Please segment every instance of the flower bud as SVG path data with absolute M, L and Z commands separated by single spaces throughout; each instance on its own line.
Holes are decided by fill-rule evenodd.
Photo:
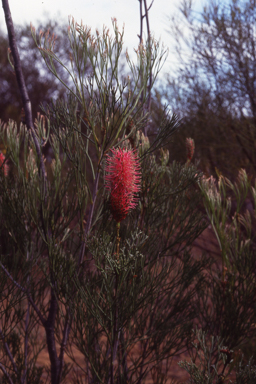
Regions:
M 0 171 L 2 171 L 6 177 L 8 174 L 8 172 L 9 168 L 7 164 L 6 165 L 5 157 L 3 153 L 0 153 Z
M 194 154 L 195 146 L 194 140 L 191 138 L 186 138 L 186 146 L 187 160 L 190 161 L 192 160 Z

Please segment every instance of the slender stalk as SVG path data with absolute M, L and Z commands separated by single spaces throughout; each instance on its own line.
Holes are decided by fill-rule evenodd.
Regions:
M 92 203 L 90 209 L 88 219 L 86 223 L 84 234 L 84 238 L 82 242 L 82 246 L 80 255 L 79 260 L 78 267 L 82 263 L 84 256 L 86 245 L 86 239 L 89 232 L 91 228 L 93 214 L 94 212 L 96 200 L 98 189 L 99 177 L 100 171 L 98 170 L 96 174 L 96 177 L 94 183 L 92 199 Z
M 120 338 L 122 349 L 121 364 L 122 362 L 124 376 L 125 382 L 128 383 L 128 373 L 127 358 L 127 354 L 125 346 L 124 333 L 123 328 L 120 332 Z
M 118 222 L 116 226 L 117 231 L 117 235 L 116 240 L 117 240 L 116 251 L 116 257 L 118 262 L 119 262 L 119 258 L 120 246 L 120 240 L 121 240 L 119 235 L 120 227 L 120 222 Z
M 140 44 L 144 43 L 143 42 L 143 24 L 144 18 L 146 18 L 147 34 L 147 39 L 149 47 L 150 51 L 151 49 L 151 34 L 149 20 L 149 13 L 148 13 L 153 4 L 154 0 L 153 0 L 148 8 L 147 4 L 147 0 L 139 0 L 140 6 L 140 36 L 139 34 Z M 146 107 L 144 104 L 144 112 L 145 116 L 150 110 L 151 106 L 151 99 L 152 79 L 152 66 L 150 63 L 150 71 L 149 82 L 147 87 L 148 91 L 148 96 L 147 103 Z M 148 130 L 148 123 L 145 124 L 144 132 L 145 136 L 147 136 Z M 144 96 L 142 92 L 141 97 L 141 103 L 142 101 Z M 142 1 L 144 5 L 144 13 L 143 15 L 143 10 Z
M 63 338 L 61 344 L 60 352 L 59 357 L 60 365 L 58 377 L 58 383 L 62 382 L 61 381 L 61 377 L 63 369 L 64 363 L 64 355 L 67 343 L 67 342 L 71 328 L 72 317 L 71 317 L 70 313 L 70 309 L 68 309 L 68 311 L 66 315 L 65 323 L 63 333 Z
M 27 315 L 26 313 L 25 328 L 25 332 L 24 349 L 24 372 L 21 381 L 22 384 L 25 384 L 26 380 L 27 372 L 27 366 L 28 348 L 28 330 L 29 320 L 30 308 L 30 304 L 28 300 Z
M 7 354 L 12 365 L 13 369 L 17 376 L 18 372 L 17 367 L 11 352 L 8 345 L 5 340 L 4 336 L 1 329 L 0 330 L 0 338 L 2 339 L 5 351 L 6 351 L 6 355 Z
M 116 272 L 115 290 L 114 297 L 114 315 L 113 334 L 113 342 L 111 354 L 111 358 L 110 377 L 110 384 L 114 384 L 114 363 L 116 359 L 117 351 L 119 343 L 120 335 L 120 331 L 118 331 L 118 273 Z
M 144 0 L 145 14 L 146 18 L 147 30 L 148 42 L 151 50 L 151 34 L 149 22 L 149 17 L 148 13 L 150 8 L 152 7 L 154 0 L 151 3 L 149 7 L 147 7 L 147 0 Z M 149 79 L 148 90 L 149 94 L 147 104 L 147 113 L 150 109 L 151 105 L 151 97 L 152 79 L 152 65 L 150 65 L 150 75 Z
M 140 44 L 142 44 L 143 28 L 143 20 L 144 16 L 143 15 L 142 4 L 142 0 L 139 0 L 140 6 L 140 35 L 138 36 L 140 40 Z
M 11 378 L 6 370 L 2 364 L 0 362 L 0 368 L 8 380 L 10 384 L 14 384 Z
M 14 284 L 18 288 L 24 293 L 25 293 L 31 305 L 34 309 L 37 314 L 40 321 L 41 321 L 42 325 L 45 325 L 46 321 L 46 320 L 43 316 L 39 309 L 34 302 L 32 298 L 25 288 L 21 286 L 18 282 L 16 282 L 7 270 L 0 261 L 0 265 L 3 270 L 5 273 L 10 279 Z
M 25 120 L 27 128 L 31 131 L 32 137 L 35 145 L 38 158 L 40 163 L 39 166 L 39 174 L 41 173 L 43 177 L 44 183 L 45 192 L 47 195 L 47 186 L 46 181 L 47 177 L 45 168 L 43 158 L 38 140 L 36 136 L 35 130 L 32 118 L 32 113 L 31 104 L 27 90 L 22 70 L 21 62 L 17 46 L 14 28 L 10 9 L 9 5 L 8 0 L 2 0 L 2 4 L 4 11 L 6 24 L 7 28 L 10 47 L 14 63 L 14 67 L 17 80 L 21 96 L 25 114 Z
M 45 327 L 46 337 L 48 350 L 51 366 L 51 384 L 59 384 L 58 379 L 60 368 L 60 360 L 58 359 L 56 347 L 55 336 L 55 323 L 58 309 L 58 305 L 56 297 L 54 288 L 51 288 L 51 298 L 49 311 L 47 320 L 44 327 Z
M 142 381 L 143 376 L 145 375 L 145 371 L 143 372 L 144 363 L 146 356 L 147 349 L 149 341 L 149 338 L 147 338 L 146 342 L 145 342 L 141 359 L 140 373 L 139 376 L 138 384 L 140 384 Z M 158 302 L 159 302 L 159 296 L 156 300 L 155 305 L 153 310 L 151 310 L 150 320 L 148 329 L 151 329 L 155 315 Z

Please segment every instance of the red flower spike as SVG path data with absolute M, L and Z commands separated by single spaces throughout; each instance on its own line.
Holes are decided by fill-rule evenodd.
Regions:
M 188 161 L 191 161 L 193 157 L 195 148 L 195 144 L 193 139 L 191 138 L 186 138 L 186 147 L 187 157 Z
M 8 174 L 8 172 L 9 168 L 5 161 L 5 157 L 3 153 L 0 153 L 0 171 L 2 171 L 6 177 Z
M 127 150 L 119 148 L 111 150 L 112 156 L 107 155 L 107 161 L 106 170 L 107 174 L 105 178 L 106 187 L 110 192 L 110 201 L 111 211 L 114 218 L 118 223 L 125 219 L 130 209 L 135 209 L 138 199 L 135 194 L 140 191 L 140 187 L 141 177 L 139 159 L 135 151 L 133 150 Z

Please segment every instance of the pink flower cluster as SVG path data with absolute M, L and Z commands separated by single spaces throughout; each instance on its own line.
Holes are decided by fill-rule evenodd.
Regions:
M 6 177 L 8 174 L 9 167 L 8 166 L 5 161 L 5 157 L 3 153 L 0 153 L 0 171 L 1 169 Z
M 110 192 L 110 203 L 112 215 L 117 222 L 120 222 L 125 219 L 130 209 L 136 208 L 137 200 L 136 193 L 140 191 L 140 187 L 141 177 L 139 159 L 135 151 L 118 148 L 118 149 L 111 149 L 112 155 L 107 156 L 106 174 L 105 181 L 106 187 Z

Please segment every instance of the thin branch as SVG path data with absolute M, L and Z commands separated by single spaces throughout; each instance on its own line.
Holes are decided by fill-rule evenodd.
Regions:
M 144 362 L 146 357 L 147 347 L 149 342 L 149 338 L 147 338 L 145 343 L 144 346 L 142 355 L 141 360 L 140 372 L 139 377 L 138 384 L 140 384 L 147 370 L 147 368 L 146 367 L 146 371 L 143 372 Z M 159 301 L 159 294 L 156 300 L 154 308 L 153 311 L 151 308 L 151 311 L 149 327 L 148 329 L 150 330 L 152 327 L 152 326 L 156 312 L 157 308 L 157 305 Z
M 148 13 L 153 4 L 154 0 L 152 0 L 149 7 L 147 6 L 147 2 L 146 0 L 139 0 L 140 4 L 140 33 L 139 37 L 141 45 L 143 41 L 143 19 L 146 18 L 147 32 L 148 49 L 149 49 L 151 53 L 151 35 L 149 21 L 149 17 Z M 147 85 L 148 93 L 147 105 L 144 109 L 144 115 L 145 115 L 150 111 L 151 105 L 151 97 L 152 81 L 153 83 L 152 76 L 152 63 L 150 63 L 150 67 L 149 80 L 148 87 Z M 144 130 L 145 137 L 146 135 L 147 137 L 148 125 L 148 119 Z M 142 1 L 143 1 L 144 7 L 144 16 L 143 14 L 142 5 Z M 142 93 L 141 95 L 141 102 L 143 98 L 144 97 Z
M 56 382 L 60 383 L 61 382 L 61 378 L 64 362 L 64 355 L 69 335 L 71 329 L 72 317 L 70 314 L 70 308 L 67 313 L 66 318 L 63 333 L 63 338 L 61 344 L 59 357 L 60 365 L 59 370 L 58 381 Z
M 0 330 L 0 336 L 3 342 L 4 348 L 6 352 L 6 354 L 7 354 L 12 365 L 15 373 L 16 373 L 17 376 L 18 374 L 18 370 L 15 362 L 11 352 L 8 345 L 5 341 L 5 338 L 3 334 L 1 328 Z
M 256 167 L 252 158 L 246 147 L 244 146 L 241 140 L 241 139 L 238 134 L 234 127 L 233 128 L 232 123 L 230 126 L 235 135 L 238 142 L 243 152 L 250 162 L 254 169 L 255 171 L 256 169 Z
M 140 4 L 140 36 L 139 34 L 140 44 L 142 43 L 143 26 L 143 20 L 144 16 L 142 14 L 142 0 L 139 0 Z
M 0 362 L 0 368 L 5 375 L 7 379 L 8 379 L 10 384 L 14 384 L 11 378 L 6 370 L 2 364 Z
M 8 0 L 2 0 L 2 4 L 4 11 L 10 47 L 14 62 L 14 67 L 17 80 L 21 96 L 25 114 L 25 119 L 27 128 L 31 131 L 33 139 L 35 145 L 38 158 L 40 160 L 39 175 L 41 172 L 43 177 L 44 181 L 45 194 L 47 194 L 47 183 L 46 185 L 47 176 L 44 163 L 43 158 L 38 140 L 36 136 L 35 130 L 32 118 L 32 113 L 31 104 L 27 90 L 23 74 L 22 69 L 20 58 L 17 46 L 14 28 L 10 9 L 9 5 Z
M 100 170 L 98 169 L 94 183 L 93 194 L 92 199 L 93 199 L 89 214 L 88 220 L 87 220 L 85 229 L 84 234 L 84 238 L 82 244 L 81 254 L 80 254 L 78 266 L 80 266 L 83 260 L 84 255 L 85 251 L 86 243 L 86 238 L 91 228 L 92 218 L 94 211 L 96 200 L 98 190 L 98 186 Z
M 147 29 L 148 39 L 150 42 L 151 36 L 151 35 L 149 23 L 149 18 L 148 14 L 149 8 L 147 8 L 147 2 L 148 1 L 144 0 L 144 4 L 145 12 L 146 19 Z M 150 6 L 151 7 L 153 2 L 152 2 Z
M 24 350 L 24 371 L 23 376 L 20 383 L 25 384 L 26 380 L 27 372 L 27 366 L 28 348 L 28 335 L 29 317 L 30 307 L 30 303 L 28 302 L 27 312 L 26 316 L 25 325 L 25 333 Z
M 44 326 L 46 334 L 46 336 L 48 351 L 49 356 L 51 365 L 51 382 L 55 384 L 59 383 L 57 382 L 58 374 L 59 374 L 60 362 L 57 355 L 55 336 L 54 337 L 55 328 L 54 330 L 56 318 L 58 310 L 58 306 L 57 299 L 56 297 L 54 288 L 52 286 L 51 291 L 51 295 L 50 306 L 48 315 L 47 320 Z
M 148 12 L 152 5 L 154 0 L 151 3 L 148 9 L 147 6 L 147 0 L 144 0 L 145 13 L 146 17 L 147 31 L 149 47 L 150 51 L 151 49 L 151 34 L 149 22 L 149 17 Z M 147 113 L 150 109 L 151 105 L 151 97 L 152 79 L 152 64 L 150 64 L 150 74 L 148 87 L 149 95 L 147 105 Z
M 120 334 L 120 338 L 122 349 L 121 363 L 123 367 L 123 370 L 124 378 L 127 383 L 129 382 L 128 378 L 128 374 L 127 357 L 127 352 L 125 348 L 124 332 L 123 329 L 121 329 Z
M 151 4 L 150 5 L 147 10 L 148 12 L 150 10 L 154 2 L 154 0 L 152 0 Z
M 34 302 L 30 295 L 25 288 L 21 286 L 18 282 L 16 282 L 7 270 L 0 261 L 0 265 L 3 270 L 5 273 L 7 275 L 17 288 L 18 288 L 24 293 L 25 293 L 30 303 L 34 309 L 38 316 L 42 324 L 43 325 L 45 326 L 46 321 L 38 308 Z

